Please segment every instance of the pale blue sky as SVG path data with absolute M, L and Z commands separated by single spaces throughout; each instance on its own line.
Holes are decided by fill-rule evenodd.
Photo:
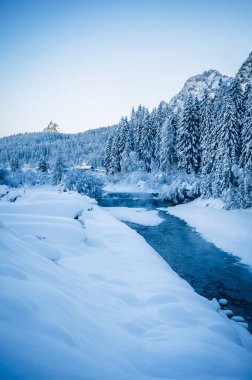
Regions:
M 132 107 L 143 104 L 153 109 L 162 99 L 167 101 L 180 90 L 186 79 L 213 67 L 226 75 L 234 75 L 252 49 L 252 1 L 212 0 L 152 0 L 130 0 L 124 1 L 102 0 L 0 0 L 0 134 L 5 135 L 28 131 L 41 131 L 52 119 L 59 123 L 65 132 L 76 132 L 116 123 L 124 115 L 129 115 Z

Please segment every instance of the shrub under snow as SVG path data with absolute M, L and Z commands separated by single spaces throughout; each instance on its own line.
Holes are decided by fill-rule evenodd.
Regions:
M 69 171 L 65 182 L 66 186 L 69 190 L 75 190 L 82 194 L 88 195 L 92 198 L 97 198 L 101 196 L 102 194 L 103 180 L 95 174 L 91 172 L 86 171 L 82 170 L 74 169 L 70 171 Z

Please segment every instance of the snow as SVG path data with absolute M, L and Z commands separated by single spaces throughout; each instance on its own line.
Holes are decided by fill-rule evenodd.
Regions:
M 252 266 L 252 209 L 226 210 L 222 208 L 223 206 L 222 202 L 218 199 L 212 199 L 204 200 L 200 198 L 189 203 L 167 208 L 167 212 L 186 221 L 190 226 L 195 227 L 198 232 L 208 241 L 213 243 L 218 247 L 223 250 L 239 257 L 243 263 Z
M 117 219 L 125 222 L 129 222 L 139 224 L 145 226 L 156 226 L 160 224 L 163 220 L 162 218 L 158 216 L 158 212 L 154 210 L 149 210 L 149 211 L 144 208 L 139 208 L 119 207 L 104 207 L 103 209 L 107 210 L 107 211 Z
M 0 328 L 1 334 L 0 357 L 0 379 L 47 379 L 129 380 L 170 379 L 211 380 L 215 379 L 248 380 L 252 374 L 252 336 L 236 322 L 229 320 L 219 308 L 217 301 L 210 301 L 196 294 L 188 283 L 181 279 L 139 235 L 88 198 L 73 192 L 68 193 L 47 187 L 36 187 L 25 191 L 15 202 L 1 201 L 0 206 L 0 310 Z
M 148 193 L 152 193 L 156 191 L 148 185 L 145 181 L 141 180 L 134 184 L 133 183 L 129 183 L 128 180 L 123 181 L 122 179 L 120 182 L 116 183 L 108 182 L 104 187 L 104 191 L 108 193 L 116 193 L 114 192 L 121 193 L 143 193 L 141 192 Z

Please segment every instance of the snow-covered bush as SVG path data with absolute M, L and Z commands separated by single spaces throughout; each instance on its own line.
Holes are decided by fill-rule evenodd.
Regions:
M 170 201 L 174 204 L 184 203 L 184 202 L 195 199 L 195 198 L 199 197 L 200 193 L 199 186 L 199 181 L 197 176 L 184 174 L 184 175 L 171 176 L 168 184 L 164 184 L 161 188 L 159 195 L 161 199 Z
M 21 170 L 15 171 L 11 170 L 1 169 L 0 172 L 0 184 L 2 185 L 6 185 L 12 187 L 16 187 L 14 188 L 20 187 L 24 185 L 35 185 L 37 182 L 37 174 L 34 170 L 30 169 L 25 171 Z
M 20 187 L 24 185 L 28 185 L 32 186 L 38 183 L 38 177 L 37 172 L 31 169 L 25 171 L 21 170 L 16 171 L 1 169 L 0 172 L 0 184 L 6 185 L 10 187 L 16 188 Z
M 87 195 L 93 198 L 97 198 L 101 196 L 102 195 L 103 181 L 101 177 L 94 173 L 89 171 L 76 169 L 72 169 L 74 170 L 69 171 L 65 182 L 67 189 L 71 190 L 75 190 L 82 194 L 83 194 Z

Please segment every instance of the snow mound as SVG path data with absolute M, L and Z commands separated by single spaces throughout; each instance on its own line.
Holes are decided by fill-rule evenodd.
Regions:
M 145 226 L 156 226 L 160 224 L 163 220 L 162 218 L 158 216 L 158 212 L 154 210 L 148 211 L 146 209 L 142 208 L 138 208 L 118 207 L 104 207 L 105 211 L 106 210 L 117 219 L 125 222 L 129 222 L 139 224 Z

